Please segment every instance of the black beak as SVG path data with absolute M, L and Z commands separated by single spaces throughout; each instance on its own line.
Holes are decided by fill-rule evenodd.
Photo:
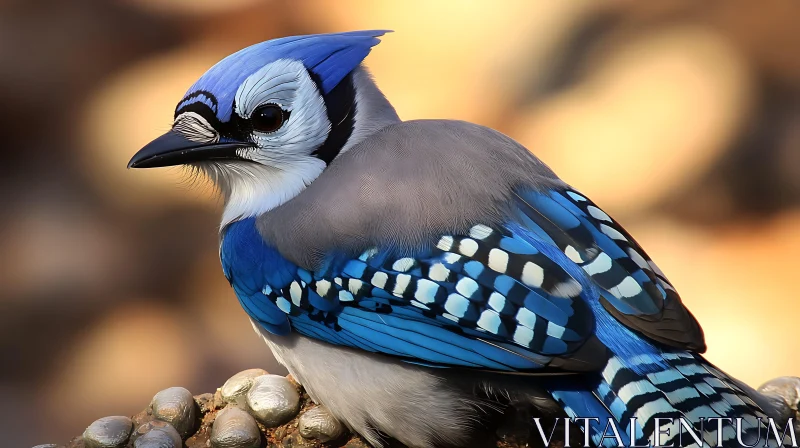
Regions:
M 237 149 L 248 147 L 253 145 L 242 142 L 231 142 L 199 143 L 187 139 L 177 132 L 169 131 L 145 146 L 134 155 L 128 164 L 128 168 L 148 168 L 169 166 L 216 159 L 242 159 L 236 154 Z

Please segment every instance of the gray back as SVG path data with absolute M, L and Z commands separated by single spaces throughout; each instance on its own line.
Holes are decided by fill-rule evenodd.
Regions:
M 371 247 L 390 247 L 400 250 L 434 244 L 442 234 L 465 234 L 475 223 L 495 224 L 509 217 L 511 195 L 514 189 L 523 186 L 538 188 L 564 185 L 551 170 L 517 142 L 494 130 L 467 122 L 444 120 L 418 120 L 389 125 L 369 136 L 335 159 L 323 173 L 295 198 L 259 217 L 257 226 L 263 237 L 289 260 L 305 268 L 317 268 L 324 256 L 332 252 L 354 256 Z

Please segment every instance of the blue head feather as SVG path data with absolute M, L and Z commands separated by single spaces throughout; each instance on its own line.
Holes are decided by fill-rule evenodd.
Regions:
M 368 55 L 372 47 L 380 42 L 378 37 L 384 35 L 389 30 L 372 30 L 339 33 L 296 36 L 285 37 L 264 42 L 247 47 L 223 59 L 207 71 L 189 90 L 183 100 L 178 106 L 178 110 L 187 105 L 196 102 L 203 102 L 210 106 L 220 121 L 224 122 L 229 120 L 232 112 L 234 97 L 239 86 L 248 77 L 269 63 L 282 59 L 291 59 L 301 61 L 309 71 L 316 75 L 324 94 L 329 92 Z M 215 101 L 204 91 L 216 97 Z

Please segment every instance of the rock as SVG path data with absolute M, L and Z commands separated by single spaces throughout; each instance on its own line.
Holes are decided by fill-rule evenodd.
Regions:
M 196 420 L 196 404 L 193 396 L 187 389 L 180 387 L 173 387 L 158 392 L 153 398 L 150 405 L 152 409 L 153 415 L 156 419 L 166 422 L 172 425 L 178 432 L 182 438 L 186 438 L 191 433 L 195 426 Z
M 183 444 L 180 435 L 176 429 L 168 423 L 161 421 L 155 420 L 144 424 L 137 428 L 136 437 L 133 443 L 133 448 L 182 448 Z
M 336 418 L 323 406 L 318 406 L 308 410 L 301 415 L 298 421 L 298 430 L 301 436 L 305 438 L 326 442 L 337 439 L 344 434 L 344 427 L 340 421 Z
M 219 412 L 213 424 L 211 432 L 210 442 L 211 448 L 256 448 L 260 446 L 261 442 L 261 435 L 258 427 L 252 416 L 243 410 L 236 407 L 228 407 Z
M 297 390 L 285 377 L 276 375 L 263 375 L 254 379 L 251 387 L 246 396 L 246 403 L 254 417 L 267 427 L 273 427 L 284 423 L 294 417 L 299 412 L 300 396 Z
M 224 385 L 220 389 L 221 396 L 226 403 L 234 403 L 243 404 L 245 399 L 245 395 L 250 389 L 255 378 L 269 373 L 262 369 L 255 368 L 242 371 L 234 375 L 226 381 Z
M 87 448 L 113 448 L 122 447 L 126 445 L 130 437 L 133 425 L 130 418 L 122 416 L 111 416 L 98 419 L 87 427 L 83 434 L 84 441 Z
M 182 442 L 181 437 L 177 430 L 170 424 L 166 422 L 158 420 L 152 420 L 141 425 L 134 431 L 131 437 L 134 447 L 141 448 L 151 448 L 163 446 L 165 448 L 169 448 L 173 446 L 179 448 L 182 446 Z M 141 443 L 139 439 L 145 439 Z
M 765 383 L 758 388 L 758 392 L 762 394 L 775 408 L 779 412 L 782 419 L 787 419 L 791 418 L 800 419 L 800 378 L 796 377 L 779 377 Z
M 768 395 L 775 395 L 781 397 L 788 406 L 795 411 L 798 411 L 798 406 L 800 406 L 800 377 L 787 377 L 776 378 L 765 383 L 758 388 L 758 392 Z

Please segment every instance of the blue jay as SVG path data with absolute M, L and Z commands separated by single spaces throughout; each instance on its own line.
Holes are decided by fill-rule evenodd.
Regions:
M 461 121 L 439 120 L 401 121 L 361 63 L 386 31 L 362 31 L 280 38 L 248 47 L 223 59 L 204 74 L 178 103 L 172 129 L 140 150 L 128 164 L 135 169 L 185 164 L 206 173 L 224 195 L 220 251 L 223 270 L 243 308 L 278 360 L 303 384 L 312 398 L 377 447 L 387 435 L 411 447 L 468 446 L 487 415 L 510 397 L 524 395 L 539 404 L 543 412 L 562 412 L 573 418 L 586 418 L 586 431 L 596 445 L 616 445 L 615 438 L 603 438 L 608 419 L 618 423 L 625 444 L 653 441 L 657 432 L 665 444 L 677 441 L 677 424 L 655 418 L 742 417 L 745 435 L 755 434 L 765 409 L 758 396 L 699 356 L 705 349 L 703 331 L 668 280 L 631 235 L 585 195 L 572 188 L 518 142 L 492 129 Z M 727 447 L 735 441 L 736 431 L 728 425 L 720 436 Z

